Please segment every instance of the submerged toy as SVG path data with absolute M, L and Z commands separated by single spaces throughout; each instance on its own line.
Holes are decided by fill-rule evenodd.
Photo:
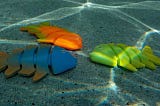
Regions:
M 119 66 L 123 67 L 131 71 L 137 71 L 137 68 L 141 68 L 146 67 L 153 70 L 157 68 L 156 67 L 155 65 L 160 65 L 160 58 L 154 55 L 150 47 L 149 46 L 145 46 L 142 51 L 138 50 L 136 47 L 124 45 L 125 44 L 115 44 L 111 43 L 109 44 L 101 44 L 95 47 L 95 49 L 90 53 L 90 57 L 91 61 L 105 65 L 112 66 L 112 67 Z
M 57 46 L 36 46 L 34 47 L 28 47 L 24 50 L 21 49 L 17 50 L 14 51 L 13 54 L 9 55 L 5 53 L 1 52 L 0 53 L 0 72 L 5 71 L 4 73 L 7 78 L 11 77 L 18 73 L 19 74 L 25 76 L 32 76 L 33 74 L 33 82 L 35 82 L 40 80 L 43 78 L 51 71 L 51 73 L 55 74 L 59 74 L 75 67 L 77 63 L 77 59 L 74 57 L 73 57 L 71 53 L 64 49 Z
M 26 26 L 19 29 L 22 31 L 28 31 L 30 33 L 35 35 L 38 39 L 37 41 L 39 42 L 46 43 L 51 43 L 58 46 L 62 47 L 69 50 L 77 50 L 82 48 L 82 40 L 80 36 L 81 35 L 75 34 L 77 33 L 70 32 L 62 28 L 61 28 L 54 26 L 50 26 L 50 24 L 48 23 L 42 23 L 38 25 L 34 25 Z

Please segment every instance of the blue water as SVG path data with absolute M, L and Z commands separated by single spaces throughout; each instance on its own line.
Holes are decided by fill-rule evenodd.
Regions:
M 92 51 L 95 46 L 102 43 L 108 43 L 112 42 L 117 43 L 123 43 L 129 45 L 135 46 L 140 49 L 145 45 L 150 45 L 156 55 L 160 56 L 160 31 L 159 33 L 160 27 L 160 1 L 132 0 L 33 0 L 11 0 L 0 1 L 0 2 L 0 50 L 9 53 L 14 49 L 27 46 L 28 45 L 38 45 L 35 37 L 23 32 L 19 31 L 19 27 L 48 21 L 54 25 L 62 27 L 76 33 L 80 34 L 83 39 L 83 50 L 74 53 L 77 54 L 78 64 L 76 68 L 60 75 L 49 75 L 44 79 L 37 83 L 32 83 L 31 78 L 22 77 L 18 75 L 12 78 L 8 79 L 5 78 L 3 73 L 0 73 L 0 105 L 20 105 L 29 106 L 33 105 L 38 106 L 56 106 L 60 105 L 65 106 L 99 106 L 132 105 L 136 104 L 139 106 L 152 106 L 160 104 L 160 67 L 158 66 L 154 72 L 146 68 L 140 69 L 135 74 L 120 68 L 113 68 L 93 63 L 88 58 L 88 53 Z

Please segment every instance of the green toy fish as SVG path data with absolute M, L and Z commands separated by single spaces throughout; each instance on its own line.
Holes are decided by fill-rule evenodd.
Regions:
M 93 51 L 89 54 L 91 61 L 105 65 L 114 67 L 119 66 L 120 66 L 134 72 L 137 71 L 137 68 L 141 68 L 146 67 L 150 69 L 154 70 L 156 69 L 156 65 L 160 65 L 160 58 L 154 55 L 152 50 L 149 46 L 145 46 L 142 51 L 133 46 L 128 46 L 124 44 L 118 44 L 111 43 L 107 44 L 101 44 L 95 47 Z

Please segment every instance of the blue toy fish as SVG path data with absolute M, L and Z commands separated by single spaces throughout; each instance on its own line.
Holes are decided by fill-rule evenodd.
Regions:
M 60 47 L 56 46 L 35 46 L 31 47 L 27 47 L 26 49 L 22 49 L 14 50 L 12 54 L 10 55 L 7 54 L 3 52 L 0 52 L 0 72 L 5 71 L 4 73 L 6 77 L 7 78 L 11 77 L 18 73 L 19 74 L 23 76 L 33 76 L 32 81 L 35 82 L 36 82 L 42 79 L 43 78 L 50 72 L 53 74 L 59 74 L 64 72 L 75 67 L 77 63 L 77 60 L 71 53 L 64 49 Z

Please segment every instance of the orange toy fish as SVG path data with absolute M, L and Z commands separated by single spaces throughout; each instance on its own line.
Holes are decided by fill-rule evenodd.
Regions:
M 81 35 L 75 34 L 77 33 L 70 32 L 62 28 L 60 28 L 56 26 L 51 26 L 48 22 L 46 23 L 42 23 L 38 25 L 31 25 L 23 27 L 20 28 L 21 31 L 27 31 L 32 34 L 33 34 L 38 38 L 37 40 L 38 42 L 47 43 L 51 43 L 58 46 L 62 47 L 69 50 L 77 50 L 82 48 L 82 40 L 80 36 Z

